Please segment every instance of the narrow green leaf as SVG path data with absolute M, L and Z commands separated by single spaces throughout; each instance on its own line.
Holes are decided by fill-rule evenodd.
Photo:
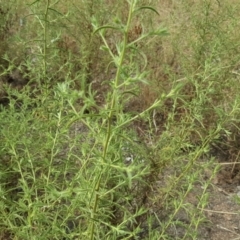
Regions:
M 133 95 L 137 97 L 139 96 L 135 93 L 131 91 L 124 91 L 122 94 L 122 95 L 127 94 Z
M 160 15 L 157 11 L 157 10 L 152 7 L 148 6 L 141 6 L 143 7 L 140 7 L 134 11 L 138 11 L 143 10 L 145 9 L 150 10 L 154 12 L 159 15 Z
M 149 36 L 155 36 L 153 35 L 160 36 L 164 36 L 169 35 L 169 34 L 166 28 L 162 28 L 160 29 L 159 29 L 149 33 Z
M 56 10 L 52 8 L 48 8 L 48 10 L 50 10 L 62 16 L 65 16 L 63 14 Z
M 30 6 L 40 1 L 41 0 L 37 0 L 29 4 L 26 4 Z
M 110 25 L 106 25 L 102 26 L 96 29 L 93 33 L 94 34 L 103 29 L 109 29 L 120 30 L 120 28 L 119 27 L 115 27 Z

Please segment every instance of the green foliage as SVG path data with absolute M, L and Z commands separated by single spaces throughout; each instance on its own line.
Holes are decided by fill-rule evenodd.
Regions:
M 182 22 L 172 14 L 173 27 L 180 23 L 179 28 L 168 30 L 159 23 L 163 12 L 156 1 L 131 0 L 118 3 L 91 0 L 81 1 L 37 1 L 16 2 L 14 9 L 11 1 L 1 6 L 0 13 L 7 17 L 1 21 L 0 36 L 4 41 L 0 45 L 0 53 L 4 64 L 0 76 L 0 124 L 0 239 L 180 239 L 197 239 L 199 226 L 205 223 L 203 211 L 208 201 L 208 188 L 218 169 L 215 164 L 215 159 L 209 155 L 211 144 L 225 132 L 230 134 L 229 125 L 238 125 L 239 107 L 237 58 L 233 53 L 239 49 L 233 32 L 236 24 L 234 8 L 223 9 L 211 1 L 197 1 L 197 5 L 192 6 L 189 0 L 179 1 L 174 10 L 187 14 L 188 22 Z M 174 53 L 170 64 L 165 52 L 171 48 Z M 194 192 L 197 202 L 192 203 L 188 198 Z M 206 168 L 212 173 L 206 181 L 205 176 Z M 4 33 L 10 21 L 13 29 Z M 181 235 L 175 236 L 175 228 L 181 229 Z M 20 19 L 20 26 L 15 22 L 10 19 Z M 186 221 L 181 221 L 181 216 L 186 216 Z

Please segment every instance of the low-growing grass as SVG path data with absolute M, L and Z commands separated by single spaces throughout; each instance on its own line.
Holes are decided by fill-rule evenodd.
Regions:
M 198 239 L 200 227 L 206 223 L 203 211 L 207 204 L 210 185 L 218 170 L 215 158 L 209 153 L 213 144 L 224 135 L 234 140 L 238 130 L 239 102 L 238 31 L 237 33 L 239 4 L 234 1 L 197 1 L 185 0 L 174 2 L 167 0 L 161 1 L 133 0 L 121 2 L 87 0 L 81 1 L 26 1 L 1 2 L 0 48 L 1 60 L 0 99 L 1 105 L 0 166 L 0 239 L 177 239 Z

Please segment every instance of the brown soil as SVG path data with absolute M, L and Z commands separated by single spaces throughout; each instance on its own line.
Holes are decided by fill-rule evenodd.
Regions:
M 240 208 L 237 202 L 238 195 L 240 190 L 240 174 L 232 172 L 232 165 L 227 165 L 223 166 L 213 184 L 213 188 L 211 189 L 209 202 L 208 209 L 205 209 L 206 215 L 211 224 L 211 228 L 207 237 L 202 239 L 223 240 L 233 240 L 240 239 Z
M 236 173 L 237 170 L 232 171 L 232 164 L 223 164 L 220 170 L 215 179 L 213 179 L 211 185 L 207 191 L 209 195 L 208 204 L 204 209 L 202 209 L 206 218 L 206 223 L 201 224 L 198 230 L 199 235 L 197 239 L 202 240 L 235 240 L 240 239 L 240 205 L 239 207 L 240 199 L 240 172 Z M 198 202 L 198 198 L 196 197 L 201 190 L 201 184 L 195 186 L 193 191 L 189 194 L 186 200 L 187 202 L 196 206 Z M 182 219 L 185 213 L 180 212 L 178 217 Z M 182 239 L 177 236 L 173 239 Z M 179 235 L 182 231 L 177 229 Z

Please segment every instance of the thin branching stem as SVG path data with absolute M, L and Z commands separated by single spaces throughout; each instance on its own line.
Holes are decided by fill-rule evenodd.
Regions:
M 114 81 L 114 85 L 111 99 L 112 99 L 110 106 L 108 118 L 107 123 L 107 133 L 105 142 L 103 150 L 103 160 L 106 161 L 106 158 L 111 137 L 112 133 L 112 121 L 114 114 L 118 115 L 118 112 L 116 112 L 116 104 L 118 100 L 118 87 L 120 80 L 120 76 L 124 62 L 127 47 L 128 41 L 128 32 L 129 30 L 132 17 L 136 3 L 136 2 L 137 1 L 133 0 L 129 3 L 130 6 L 127 23 L 125 28 L 124 31 L 123 44 L 119 62 L 117 64 L 117 71 L 116 76 Z M 95 196 L 92 213 L 91 215 L 92 221 L 91 229 L 90 240 L 93 240 L 94 236 L 94 231 L 95 227 L 94 218 L 97 211 L 97 209 L 99 198 L 99 191 L 103 172 L 102 170 L 99 174 L 98 180 L 97 180 L 95 188 Z M 102 34 L 102 37 L 104 40 L 105 45 L 110 49 L 105 39 Z M 109 50 L 110 54 L 114 59 L 116 57 L 113 55 L 111 50 Z
M 47 43 L 48 27 L 48 14 L 49 10 L 50 0 L 46 0 L 46 3 L 44 17 L 44 41 L 43 58 L 44 58 L 43 61 L 44 61 L 43 64 L 44 69 L 43 72 L 44 76 L 44 80 L 46 83 L 47 69 Z

